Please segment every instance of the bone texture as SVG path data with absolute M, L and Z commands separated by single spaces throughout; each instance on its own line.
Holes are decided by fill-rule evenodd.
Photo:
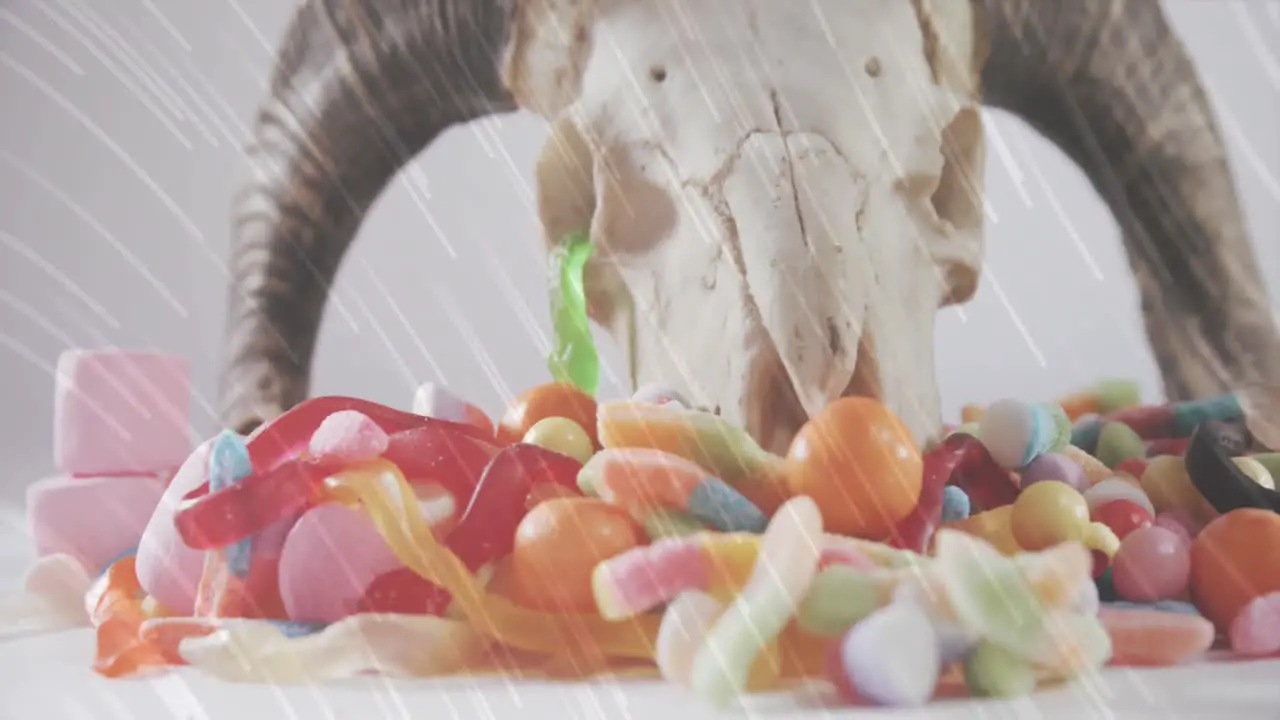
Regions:
M 306 0 L 288 33 L 248 151 L 250 172 L 235 208 L 233 228 L 234 275 L 222 396 L 224 422 L 245 429 L 299 402 L 307 393 L 311 359 L 328 288 L 365 211 L 399 168 L 450 125 L 521 104 L 553 118 L 572 103 L 582 87 L 573 79 L 593 48 L 584 13 L 661 4 L 678 18 L 682 3 L 639 0 Z M 904 0 L 914 7 L 937 84 L 956 91 L 966 80 L 964 57 L 983 67 L 984 101 L 1025 118 L 1084 169 L 1121 224 L 1138 283 L 1150 338 L 1169 396 L 1179 398 L 1230 388 L 1254 388 L 1255 407 L 1275 407 L 1280 375 L 1277 335 L 1248 241 L 1218 132 L 1192 64 L 1153 0 L 972 0 Z M 955 112 L 943 145 L 959 186 L 981 177 L 980 122 Z M 935 267 L 943 273 L 942 302 L 962 302 L 973 294 L 978 279 L 971 246 L 931 247 Z M 618 313 L 607 299 L 626 296 L 616 275 L 592 306 L 612 311 L 609 327 L 643 329 L 640 313 Z M 942 192 L 933 198 L 952 220 L 980 214 L 971 201 L 978 194 Z M 947 24 L 964 21 L 961 4 L 982 14 L 966 53 L 947 41 L 962 36 Z M 876 383 L 874 353 L 861 343 L 852 385 L 865 388 Z M 592 164 L 593 197 L 608 198 L 611 167 L 607 158 Z M 695 349 L 721 356 L 741 351 L 731 344 L 709 342 Z M 647 81 L 642 74 L 594 80 L 620 86 Z M 932 368 L 931 342 L 914 348 L 914 356 Z M 795 8 L 794 18 L 813 23 L 808 3 Z M 820 85 L 810 93 L 858 102 Z M 882 63 L 842 70 L 886 74 Z M 967 146 L 973 154 L 967 163 L 951 160 Z M 610 214 L 593 206 L 591 214 L 597 224 Z M 608 265 L 599 265 L 591 275 L 608 276 Z M 803 95 L 798 83 L 787 95 Z

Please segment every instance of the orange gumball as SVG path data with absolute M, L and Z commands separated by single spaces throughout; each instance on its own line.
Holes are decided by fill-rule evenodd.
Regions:
M 587 433 L 596 449 L 600 448 L 597 433 L 597 404 L 594 398 L 572 384 L 561 382 L 555 382 L 534 387 L 518 396 L 509 406 L 498 424 L 496 436 L 500 444 L 507 445 L 520 442 L 532 427 L 544 419 L 554 417 L 566 418 L 576 423 Z
M 806 423 L 791 444 L 787 457 L 787 480 L 792 495 L 808 495 L 820 506 L 826 529 L 832 532 L 872 540 L 884 540 L 894 526 L 914 509 L 920 497 L 923 477 L 922 459 L 912 436 L 903 423 L 878 400 L 859 397 L 846 397 L 833 402 Z
M 517 528 L 514 547 L 511 557 L 513 599 L 523 606 L 548 612 L 592 614 L 597 613 L 592 584 L 592 573 L 598 564 L 636 547 L 644 541 L 642 531 L 627 514 L 600 499 L 580 497 L 550 499 L 537 504 L 526 516 Z
M 1241 610 L 1250 602 L 1260 596 L 1280 591 L 1280 514 L 1269 510 L 1249 508 L 1234 510 L 1214 519 L 1196 536 L 1191 549 L 1191 594 L 1196 607 L 1222 632 L 1226 632 Z

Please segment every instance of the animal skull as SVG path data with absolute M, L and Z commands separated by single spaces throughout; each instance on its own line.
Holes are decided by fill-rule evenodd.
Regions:
M 815 11 L 798 13 L 789 3 L 752 0 L 730 13 L 717 1 L 652 2 L 600 0 L 543 7 L 544 14 L 528 18 L 529 40 L 516 43 L 507 68 L 517 99 L 554 121 L 537 169 L 539 209 L 548 242 L 587 227 L 597 250 L 586 274 L 590 313 L 627 350 L 633 383 L 661 382 L 742 425 L 765 447 L 782 452 L 806 418 L 843 394 L 868 394 L 883 398 L 922 442 L 938 429 L 940 418 L 933 352 L 934 319 L 940 304 L 967 300 L 975 290 L 982 250 L 981 176 L 984 153 L 977 87 L 980 64 L 973 12 L 968 2 L 818 0 Z M 568 44 L 551 26 L 574 29 Z

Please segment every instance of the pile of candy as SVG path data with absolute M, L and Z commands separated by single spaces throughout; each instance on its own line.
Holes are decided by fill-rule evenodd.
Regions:
M 75 613 L 50 587 L 78 587 L 97 633 L 96 671 L 113 677 L 187 664 L 230 680 L 313 681 L 373 672 L 418 676 L 483 672 L 562 677 L 654 671 L 719 706 L 743 695 L 825 677 L 851 702 L 910 706 L 954 690 L 987 696 L 1018 695 L 1113 664 L 1169 665 L 1202 655 L 1221 634 L 1235 654 L 1280 654 L 1280 454 L 1255 453 L 1232 397 L 1161 407 L 1140 407 L 1130 387 L 1113 383 L 1057 403 L 1002 402 L 965 410 L 965 423 L 922 453 L 898 419 L 874 399 L 842 398 L 808 421 L 784 458 L 763 451 L 740 429 L 660 388 L 644 388 L 630 400 L 600 403 L 571 383 L 555 381 L 519 396 L 496 425 L 476 407 L 433 385 L 420 389 L 410 413 L 354 398 L 309 399 L 246 438 L 226 431 L 195 450 L 171 480 L 136 549 L 100 571 L 62 553 L 47 553 L 27 582 L 63 618 Z

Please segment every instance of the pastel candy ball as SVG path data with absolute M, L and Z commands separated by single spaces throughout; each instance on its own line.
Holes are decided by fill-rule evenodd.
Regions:
M 972 694 L 981 697 L 1021 697 L 1029 694 L 1035 689 L 1037 681 L 1035 671 L 1030 664 L 1003 648 L 990 642 L 982 642 L 966 658 L 963 665 L 965 682 Z
M 1133 429 L 1124 423 L 1116 422 L 1109 422 L 1104 424 L 1099 435 L 1094 455 L 1108 467 L 1113 469 L 1126 460 L 1133 458 L 1145 457 L 1146 453 L 1145 442 Z
M 1082 490 L 1088 487 L 1084 471 L 1079 464 L 1062 454 L 1051 452 L 1039 456 L 1024 468 L 1020 474 L 1020 487 L 1026 487 L 1034 483 L 1049 480 L 1054 480 L 1065 483 L 1078 490 Z
M 1152 524 L 1172 532 L 1189 544 L 1193 539 L 1192 521 L 1183 514 L 1175 511 L 1158 514 Z
M 1155 602 L 1179 597 L 1187 591 L 1191 569 L 1191 560 L 1188 546 L 1179 536 L 1163 528 L 1145 527 L 1134 531 L 1123 540 L 1112 561 L 1113 579 L 1118 597 L 1135 602 Z
M 387 433 L 369 417 L 355 410 L 343 410 L 332 414 L 323 420 L 310 439 L 309 448 L 311 454 L 316 457 L 333 459 L 354 463 L 375 459 L 387 450 L 389 439 Z
M 1230 645 L 1233 652 L 1247 656 L 1266 656 L 1280 652 L 1280 592 L 1275 592 L 1256 598 L 1243 608 L 1231 624 L 1229 632 Z
M 1161 513 L 1177 510 L 1187 514 L 1197 525 L 1205 525 L 1218 516 L 1217 512 L 1196 488 L 1187 472 L 1184 459 L 1176 456 L 1160 456 L 1150 460 L 1140 482 L 1142 490 L 1149 498 L 1156 512 Z
M 1083 494 L 1091 514 L 1095 513 L 1099 507 L 1117 500 L 1127 500 L 1140 506 L 1152 516 L 1156 515 L 1156 509 L 1144 491 L 1134 483 L 1119 476 L 1112 476 L 1101 481 L 1087 490 Z
M 1004 468 L 1012 469 L 1024 466 L 1029 446 L 1033 441 L 1035 436 L 1035 420 L 1033 408 L 1025 402 L 1007 399 L 998 401 L 989 407 L 979 422 L 978 436 L 988 450 L 993 459 Z
M 1280 513 L 1259 509 L 1247 508 L 1234 510 L 1221 516 L 1206 526 L 1196 537 L 1192 545 L 1192 599 L 1203 614 L 1222 632 L 1226 633 L 1240 611 L 1257 597 L 1280 591 L 1280 553 L 1273 550 L 1280 546 Z
M 876 704 L 895 707 L 917 707 L 926 703 L 932 696 L 936 688 L 941 660 L 939 643 L 928 616 L 912 604 L 894 604 L 877 611 L 853 627 L 841 641 L 840 651 L 841 669 L 858 695 Z
M 1030 551 L 1043 550 L 1062 542 L 1082 540 L 1089 523 L 1089 512 L 1085 500 L 1075 489 L 1064 483 L 1051 481 L 1033 484 L 1021 492 L 1013 506 L 1011 525 L 1014 538 L 1022 549 Z
M 575 459 L 582 463 L 587 462 L 594 453 L 593 443 L 584 429 L 572 420 L 561 417 L 547 417 L 534 424 L 523 438 L 523 442 L 539 446 Z
M 1255 483 L 1264 488 L 1271 490 L 1276 490 L 1275 481 L 1268 469 L 1259 461 L 1251 457 L 1245 456 L 1233 458 L 1234 464 L 1247 476 Z

